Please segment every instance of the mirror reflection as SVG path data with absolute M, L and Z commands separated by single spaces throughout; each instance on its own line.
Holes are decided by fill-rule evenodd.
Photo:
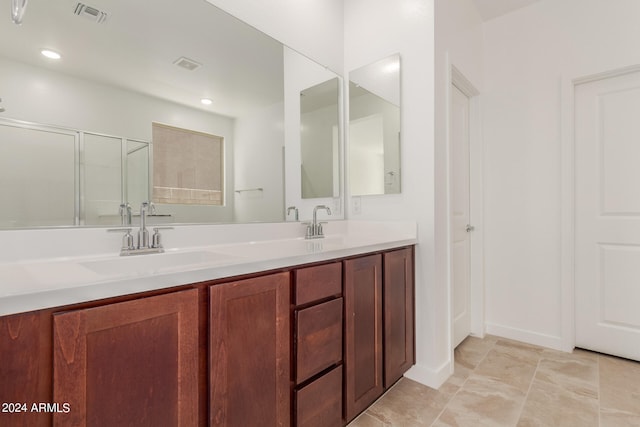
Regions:
M 120 206 L 129 204 L 135 217 L 143 200 L 156 199 L 156 212 L 149 222 L 190 223 L 276 222 L 284 220 L 286 182 L 300 182 L 300 176 L 285 177 L 284 142 L 288 133 L 300 138 L 299 123 L 292 123 L 284 111 L 294 96 L 285 94 L 284 70 L 289 66 L 286 58 L 298 57 L 295 63 L 326 69 L 203 0 L 145 0 L 134 2 L 119 0 L 56 1 L 32 0 L 20 26 L 10 23 L 0 26 L 0 148 L 3 165 L 13 159 L 14 167 L 0 167 L 0 195 L 11 208 L 0 214 L 0 227 L 22 227 L 121 224 Z M 167 185 L 155 185 L 156 175 L 154 123 L 198 134 L 212 135 L 222 141 L 211 158 L 198 151 L 188 166 L 166 167 L 164 177 L 174 174 Z M 215 164 L 222 175 L 216 184 L 200 178 Z M 43 48 L 60 53 L 59 60 L 41 55 Z M 153 188 L 168 187 L 169 197 L 163 200 Z M 217 198 L 215 203 L 194 203 L 210 197 Z M 12 189 L 10 183 L 25 183 Z
M 364 66 L 349 73 L 349 179 L 351 196 L 401 193 L 401 160 L 400 120 L 401 116 L 400 103 L 400 55 L 393 55 L 374 63 Z
M 339 161 L 339 81 L 337 77 L 308 88 L 300 92 L 301 128 L 301 186 L 303 199 L 314 198 L 339 197 L 339 173 L 338 169 Z

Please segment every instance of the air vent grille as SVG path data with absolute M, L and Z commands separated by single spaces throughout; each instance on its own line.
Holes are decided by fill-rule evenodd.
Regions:
M 186 69 L 190 71 L 193 71 L 201 66 L 201 64 L 195 61 L 185 57 L 181 57 L 176 60 L 172 63 L 182 68 Z
M 83 3 L 77 3 L 74 10 L 74 14 L 80 16 L 84 17 L 88 19 L 97 23 L 103 23 L 107 21 L 108 15 L 107 13 L 87 5 Z

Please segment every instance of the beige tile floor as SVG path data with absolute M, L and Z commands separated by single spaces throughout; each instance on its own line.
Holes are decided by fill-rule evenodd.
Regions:
M 444 427 L 455 426 L 580 427 L 640 427 L 640 363 L 577 349 L 571 354 L 556 351 L 487 335 L 484 339 L 469 337 L 455 350 L 455 373 L 436 391 L 404 377 L 382 397 L 348 426 L 351 427 L 378 427 L 385 426 L 404 427 L 425 426 Z

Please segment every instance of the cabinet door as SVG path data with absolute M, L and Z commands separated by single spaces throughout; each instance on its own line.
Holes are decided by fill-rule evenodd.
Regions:
M 36 312 L 0 317 L 0 403 L 12 405 L 6 412 L 0 412 L 0 426 L 51 426 L 51 413 L 43 412 L 31 412 L 33 402 L 52 402 L 52 362 L 51 313 L 47 311 Z M 26 406 L 16 406 L 15 403 L 26 403 Z
M 264 426 L 289 426 L 291 401 L 290 388 L 290 366 L 289 273 L 280 273 L 231 283 L 211 286 L 210 294 L 210 425 L 231 427 Z
M 350 421 L 383 393 L 382 364 L 383 357 L 382 338 L 382 262 L 380 254 L 345 261 L 344 268 L 345 280 L 344 287 L 345 319 L 345 406 L 346 420 Z
M 59 403 L 61 412 L 54 414 L 54 425 L 67 426 L 160 426 L 184 426 L 197 424 L 198 404 L 198 292 L 194 289 L 64 313 L 54 314 L 54 403 Z M 63 403 L 69 404 L 67 413 Z
M 384 336 L 385 388 L 390 386 L 395 382 L 413 365 L 415 360 L 414 351 L 414 296 L 413 253 L 412 247 L 400 250 L 384 253 Z

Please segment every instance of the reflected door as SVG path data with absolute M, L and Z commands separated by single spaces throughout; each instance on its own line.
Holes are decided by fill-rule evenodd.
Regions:
M 0 198 L 2 205 L 0 212 L 0 227 L 67 226 L 77 224 L 78 218 L 78 204 L 76 194 L 76 151 L 78 136 L 76 132 L 61 130 L 45 126 L 21 124 L 0 121 L 0 169 L 2 178 L 0 182 Z
M 118 225 L 120 220 L 119 209 L 123 199 L 122 146 L 122 138 L 84 133 L 82 161 L 82 174 L 83 221 L 84 225 Z
M 575 280 L 576 346 L 633 359 L 640 360 L 640 189 L 638 185 L 640 181 L 640 122 L 637 115 L 640 110 L 640 72 L 631 72 L 576 85 L 575 92 Z

